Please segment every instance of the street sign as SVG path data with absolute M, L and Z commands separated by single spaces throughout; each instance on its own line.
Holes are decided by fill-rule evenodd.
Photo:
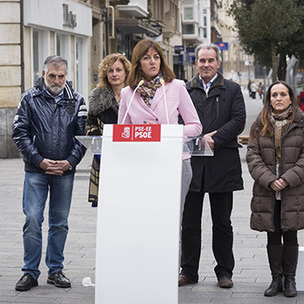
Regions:
M 228 42 L 215 42 L 216 46 L 217 44 L 221 50 L 228 50 Z

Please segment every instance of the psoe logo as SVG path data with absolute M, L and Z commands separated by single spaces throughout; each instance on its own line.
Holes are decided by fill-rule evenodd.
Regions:
M 161 126 L 160 124 L 150 125 L 145 124 L 137 125 L 136 124 L 132 125 L 123 125 L 115 124 L 117 125 L 113 125 L 113 141 L 153 141 L 151 142 L 160 141 L 161 139 Z
M 124 127 L 123 132 L 121 135 L 123 139 L 124 138 L 126 139 L 130 138 L 130 133 L 131 135 L 130 128 L 131 127 Z

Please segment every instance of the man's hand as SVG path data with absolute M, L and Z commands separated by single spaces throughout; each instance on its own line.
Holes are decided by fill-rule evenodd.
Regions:
M 270 185 L 271 189 L 273 189 L 275 191 L 280 191 L 284 189 L 288 186 L 288 184 L 284 179 L 280 178 L 280 179 L 273 181 Z
M 39 163 L 40 168 L 44 170 L 46 174 L 55 175 L 61 175 L 70 168 L 70 163 L 66 160 L 59 160 L 59 161 L 47 159 L 46 158 L 42 160 L 40 164 Z
M 206 141 L 212 150 L 214 149 L 214 140 L 212 138 L 213 135 L 216 134 L 217 131 L 213 131 L 213 132 L 208 133 L 203 136 Z

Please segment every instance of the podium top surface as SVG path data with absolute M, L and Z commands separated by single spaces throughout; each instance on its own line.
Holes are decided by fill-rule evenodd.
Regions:
M 114 142 L 123 142 L 127 143 L 136 142 L 161 142 L 169 140 L 179 140 L 184 143 L 183 148 L 183 153 L 188 153 L 193 156 L 213 156 L 214 154 L 212 150 L 204 138 L 205 137 L 183 137 L 183 125 L 154 125 L 150 124 L 136 125 L 120 125 L 105 125 L 104 127 L 103 136 L 76 136 L 77 141 L 78 140 L 94 154 L 101 154 L 103 140 L 111 140 Z
M 214 153 L 209 146 L 203 137 L 198 137 L 192 138 L 186 137 L 188 138 L 184 138 L 184 142 L 183 151 L 186 152 L 190 153 L 191 156 L 212 156 L 215 154 Z M 77 141 L 78 140 L 88 149 L 94 154 L 101 154 L 102 143 L 103 137 L 101 136 L 76 136 Z

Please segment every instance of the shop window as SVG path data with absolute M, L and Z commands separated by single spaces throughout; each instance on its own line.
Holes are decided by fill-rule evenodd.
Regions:
M 69 63 L 70 61 L 70 56 L 71 52 L 70 47 L 70 36 L 66 35 L 63 35 L 56 33 L 56 54 L 62 57 L 68 61 Z
M 45 59 L 49 54 L 48 55 L 49 44 L 49 40 L 48 38 L 49 36 L 47 31 L 38 30 L 33 28 L 32 33 L 32 85 L 34 85 L 37 80 L 42 74 L 43 64 Z
M 75 88 L 80 94 L 86 98 L 88 94 L 87 92 L 88 90 L 88 85 L 87 81 L 88 77 L 88 68 L 87 64 L 88 60 L 87 55 L 87 44 L 86 39 L 83 39 L 78 37 L 76 38 L 75 55 Z

